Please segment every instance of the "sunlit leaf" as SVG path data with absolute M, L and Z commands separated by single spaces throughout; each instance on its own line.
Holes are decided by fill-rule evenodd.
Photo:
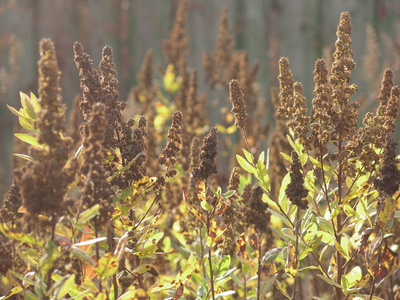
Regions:
M 151 293 L 153 293 L 168 289 L 174 289 L 178 287 L 192 277 L 191 276 L 196 264 L 196 261 L 192 253 L 189 257 L 188 261 L 184 264 L 181 265 L 183 265 L 182 269 L 178 273 L 174 280 L 172 282 L 165 284 L 157 284 L 151 288 Z
M 283 285 L 279 280 L 275 280 L 275 282 L 274 283 L 277 288 L 283 295 L 289 299 L 292 299 L 290 295 L 288 293 L 286 289 Z
M 241 156 L 237 154 L 236 157 L 239 164 L 244 170 L 248 172 L 253 174 L 256 173 L 256 169 L 245 159 Z
M 348 288 L 351 288 L 358 284 L 361 281 L 362 277 L 362 271 L 360 267 L 358 266 L 356 266 L 349 272 L 345 275 L 343 276 L 346 278 L 347 282 Z
M 94 270 L 99 278 L 104 278 L 112 276 L 117 271 L 118 267 L 118 262 L 115 256 L 111 253 L 106 253 L 99 261 L 97 266 L 94 269 Z
M 57 299 L 59 299 L 63 297 L 69 293 L 74 286 L 75 284 L 75 274 L 71 274 L 73 275 L 68 275 L 60 279 L 57 283 L 62 283 L 57 288 L 55 291 L 56 300 Z
M 211 218 L 209 222 L 209 232 L 206 243 L 208 247 L 211 247 L 217 244 L 222 238 L 224 233 L 227 229 L 226 225 L 225 224 L 221 222 L 222 223 L 218 224 L 215 218 Z
M 81 213 L 77 216 L 76 224 L 84 225 L 93 218 L 99 214 L 100 206 L 100 204 L 95 204 L 95 205 L 87 209 Z
M 82 242 L 76 243 L 72 246 L 76 247 L 85 246 L 101 242 L 107 240 L 107 237 L 100 237 L 98 238 L 90 239 Z
M 254 232 L 250 234 L 248 238 L 249 244 L 250 246 L 256 254 L 257 257 L 259 254 L 259 252 L 258 247 L 259 249 L 258 241 L 259 243 L 256 233 L 255 234 Z
M 187 200 L 186 194 L 184 191 L 183 194 L 184 201 L 186 205 L 190 211 L 191 212 L 205 225 L 206 223 L 205 217 L 198 212 Z
M 323 280 L 329 284 L 333 286 L 335 286 L 341 289 L 343 289 L 343 287 L 336 282 L 327 277 L 323 274 L 317 274 L 317 276 L 321 278 Z
M 281 247 L 277 247 L 279 248 L 274 248 L 268 251 L 264 256 L 262 262 L 265 264 L 267 264 L 275 260 L 275 259 L 281 252 L 283 248 Z
M 7 237 L 15 240 L 33 245 L 41 245 L 40 241 L 36 240 L 32 235 L 23 233 L 24 232 L 17 230 L 19 229 L 9 229 L 6 224 L 0 223 L 0 231 Z
M 398 254 L 393 251 L 385 244 L 382 247 L 380 255 L 376 264 L 368 266 L 368 271 L 374 276 L 376 287 L 385 280 L 384 279 L 391 275 L 395 271 L 397 270 L 399 265 Z
M 36 163 L 37 163 L 39 162 L 32 157 L 28 155 L 24 154 L 13 154 L 14 156 L 19 157 L 26 160 Z
M 140 265 L 132 271 L 132 273 L 136 273 L 141 274 L 148 273 L 154 276 L 158 276 L 159 274 L 159 273 L 153 265 L 149 264 L 142 264 Z
M 379 214 L 377 222 L 377 226 L 379 226 L 382 230 L 386 230 L 390 229 L 391 226 L 392 228 L 393 220 L 396 208 L 396 203 L 392 197 L 390 196 L 386 196 L 383 201 L 379 201 L 379 208 L 380 206 Z
M 297 263 L 297 257 L 295 248 L 293 243 L 289 241 L 288 245 L 287 249 L 288 249 L 287 257 L 285 265 L 285 270 L 286 274 L 293 278 L 295 278 L 296 277 L 298 268 Z
M 250 257 L 246 249 L 246 245 L 245 236 L 243 232 L 237 242 L 237 254 L 243 261 L 245 263 L 249 265 L 255 270 L 256 270 L 256 268 L 255 264 L 251 258 Z
M 20 286 L 17 286 L 13 288 L 4 295 L 5 296 L 0 297 L 0 300 L 4 300 L 10 298 L 10 297 L 19 293 L 24 289 Z

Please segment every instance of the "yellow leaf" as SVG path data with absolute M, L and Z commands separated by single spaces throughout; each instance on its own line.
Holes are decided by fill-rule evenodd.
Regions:
M 295 278 L 297 274 L 298 267 L 297 266 L 297 259 L 296 252 L 294 247 L 293 242 L 289 242 L 288 247 L 287 260 L 286 258 L 285 270 L 286 274 L 293 278 Z
M 257 269 L 254 262 L 251 259 L 246 249 L 246 243 L 244 233 L 242 233 L 238 241 L 237 242 L 237 254 L 243 261 L 244 262 L 249 265 L 255 270 Z

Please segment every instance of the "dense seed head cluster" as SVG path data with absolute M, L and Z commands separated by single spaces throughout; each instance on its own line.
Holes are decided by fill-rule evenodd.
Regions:
M 173 64 L 176 71 L 179 67 L 180 61 L 185 59 L 186 55 L 188 51 L 188 37 L 186 34 L 186 19 L 187 11 L 188 7 L 187 0 L 181 0 L 180 4 L 177 10 L 170 36 L 170 40 L 165 40 L 163 44 L 163 53 L 168 63 Z
M 181 142 L 182 142 L 181 138 L 182 134 L 181 128 L 183 121 L 183 114 L 179 111 L 175 111 L 172 117 L 172 123 L 168 133 L 167 139 L 167 143 L 166 147 L 162 150 L 162 154 L 159 159 L 159 163 L 165 166 L 167 169 L 175 164 L 177 155 L 180 150 Z M 171 176 L 175 175 L 175 171 Z
M 242 91 L 238 80 L 234 79 L 232 81 L 231 79 L 229 86 L 230 100 L 233 106 L 232 111 L 234 113 L 235 119 L 235 125 L 241 128 L 245 128 L 247 122 L 247 118 L 246 105 L 244 99 L 244 95 Z
M 381 165 L 379 169 L 379 176 L 374 180 L 374 184 L 377 190 L 382 194 L 392 196 L 399 189 L 400 181 L 400 171 L 397 166 L 398 161 L 396 157 L 397 156 L 396 151 L 397 142 L 392 134 L 388 134 L 386 137 L 386 143 L 382 154 Z
M 100 214 L 98 217 L 98 224 L 108 224 L 113 211 L 112 200 L 112 193 L 111 186 L 107 179 L 107 172 L 104 167 L 104 161 L 102 147 L 105 137 L 106 118 L 105 115 L 105 105 L 102 103 L 96 103 L 92 108 L 92 112 L 87 124 L 87 129 L 88 133 L 83 142 L 83 146 L 84 146 L 82 154 L 81 179 L 83 180 L 79 183 L 81 194 L 81 204 L 83 209 L 87 209 L 96 204 L 100 204 Z
M 40 43 L 40 50 L 41 58 L 38 63 L 39 69 L 39 87 L 38 91 L 40 108 L 35 126 L 40 132 L 38 138 L 38 142 L 48 146 L 40 149 L 30 147 L 30 153 L 37 161 L 37 163 L 29 162 L 20 179 L 17 183 L 19 185 L 23 204 L 27 211 L 27 219 L 34 221 L 41 213 L 52 215 L 60 215 L 65 208 L 64 203 L 64 197 L 69 185 L 74 179 L 77 160 L 72 160 L 68 166 L 67 163 L 72 142 L 69 138 L 64 137 L 65 133 L 64 116 L 65 107 L 61 104 L 60 87 L 60 73 L 57 62 L 53 43 L 48 39 L 43 39 Z
M 290 201 L 300 209 L 307 209 L 308 205 L 307 200 L 303 200 L 308 196 L 308 190 L 304 186 L 304 177 L 302 173 L 302 167 L 297 153 L 294 150 L 291 155 L 292 160 L 289 171 L 290 173 L 290 182 L 285 191 L 286 194 Z
M 202 180 L 207 180 L 210 175 L 217 173 L 216 157 L 218 152 L 217 151 L 218 146 L 217 129 L 213 126 L 203 141 L 203 146 L 201 147 L 200 158 L 200 164 L 196 167 L 192 169 L 191 174 L 193 177 Z

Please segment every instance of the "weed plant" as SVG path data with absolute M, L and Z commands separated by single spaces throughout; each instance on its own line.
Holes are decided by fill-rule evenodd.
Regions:
M 400 227 L 399 194 L 400 174 L 395 131 L 400 94 L 391 69 L 385 70 L 380 89 L 375 93 L 379 106 L 375 112 L 368 112 L 359 127 L 359 102 L 352 100 L 358 87 L 350 81 L 355 64 L 351 47 L 351 17 L 347 12 L 341 14 L 331 65 L 323 59 L 316 60 L 314 74 L 314 95 L 309 112 L 301 83 L 294 81 L 288 57 L 279 60 L 279 88 L 271 88 L 271 101 L 276 109 L 275 132 L 268 134 L 269 125 L 264 122 L 266 111 L 257 83 L 258 63 L 251 64 L 245 52 L 236 50 L 227 20 L 228 10 L 222 11 L 217 45 L 213 53 L 204 55 L 205 81 L 214 89 L 218 89 L 232 104 L 231 112 L 224 110 L 220 124 L 211 124 L 206 113 L 208 97 L 200 92 L 197 71 L 187 66 L 186 1 L 182 0 L 169 39 L 164 44 L 164 53 L 168 66 L 161 76 L 154 75 L 152 53 L 148 51 L 127 103 L 119 98 L 112 48 L 105 46 L 98 70 L 80 43 L 73 45 L 74 59 L 79 72 L 82 94 L 76 98 L 68 129 L 65 124 L 65 107 L 62 103 L 59 71 L 53 41 L 45 39 L 40 42 L 39 87 L 37 94 L 21 94 L 21 109 L 8 108 L 18 117 L 22 132 L 14 135 L 28 145 L 14 155 L 27 162 L 14 171 L 14 179 L 0 209 L 0 287 L 1 299 L 173 299 L 400 299 L 400 279 L 397 273 Z M 230 177 L 220 170 L 222 165 L 232 170 Z

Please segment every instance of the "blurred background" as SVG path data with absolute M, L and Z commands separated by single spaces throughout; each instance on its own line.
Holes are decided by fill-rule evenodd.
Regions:
M 353 29 L 352 33 L 354 57 L 357 66 L 351 81 L 360 86 L 357 96 L 365 99 L 364 109 L 375 109 L 376 91 L 379 87 L 383 69 L 390 66 L 395 71 L 395 82 L 398 83 L 400 64 L 400 0 L 196 0 L 188 0 L 187 31 L 189 42 L 188 65 L 199 70 L 200 88 L 208 92 L 208 101 L 213 99 L 213 92 L 205 85 L 202 58 L 205 51 L 212 52 L 215 46 L 220 14 L 224 6 L 229 9 L 229 26 L 236 43 L 236 48 L 247 51 L 251 65 L 256 60 L 260 60 L 259 89 L 267 102 L 270 86 L 278 86 L 278 57 L 288 56 L 294 79 L 303 83 L 305 94 L 310 104 L 313 96 L 313 70 L 316 57 L 331 57 L 335 39 L 335 34 L 341 11 L 347 11 L 351 13 Z M 3 184 L 7 187 L 11 180 L 11 156 L 13 141 L 13 128 L 18 119 L 7 109 L 6 104 L 19 108 L 19 91 L 37 93 L 37 80 L 38 42 L 43 38 L 51 38 L 55 45 L 60 69 L 62 73 L 61 82 L 64 102 L 70 108 L 74 97 L 80 92 L 78 71 L 73 60 L 72 46 L 75 41 L 80 41 L 98 67 L 103 46 L 110 45 L 114 51 L 114 58 L 118 73 L 120 95 L 122 99 L 126 98 L 131 87 L 136 84 L 136 77 L 147 49 L 152 48 L 155 68 L 165 69 L 167 64 L 162 54 L 162 42 L 168 38 L 179 0 L 0 0 L 0 166 Z M 272 118 L 273 106 L 269 114 Z

